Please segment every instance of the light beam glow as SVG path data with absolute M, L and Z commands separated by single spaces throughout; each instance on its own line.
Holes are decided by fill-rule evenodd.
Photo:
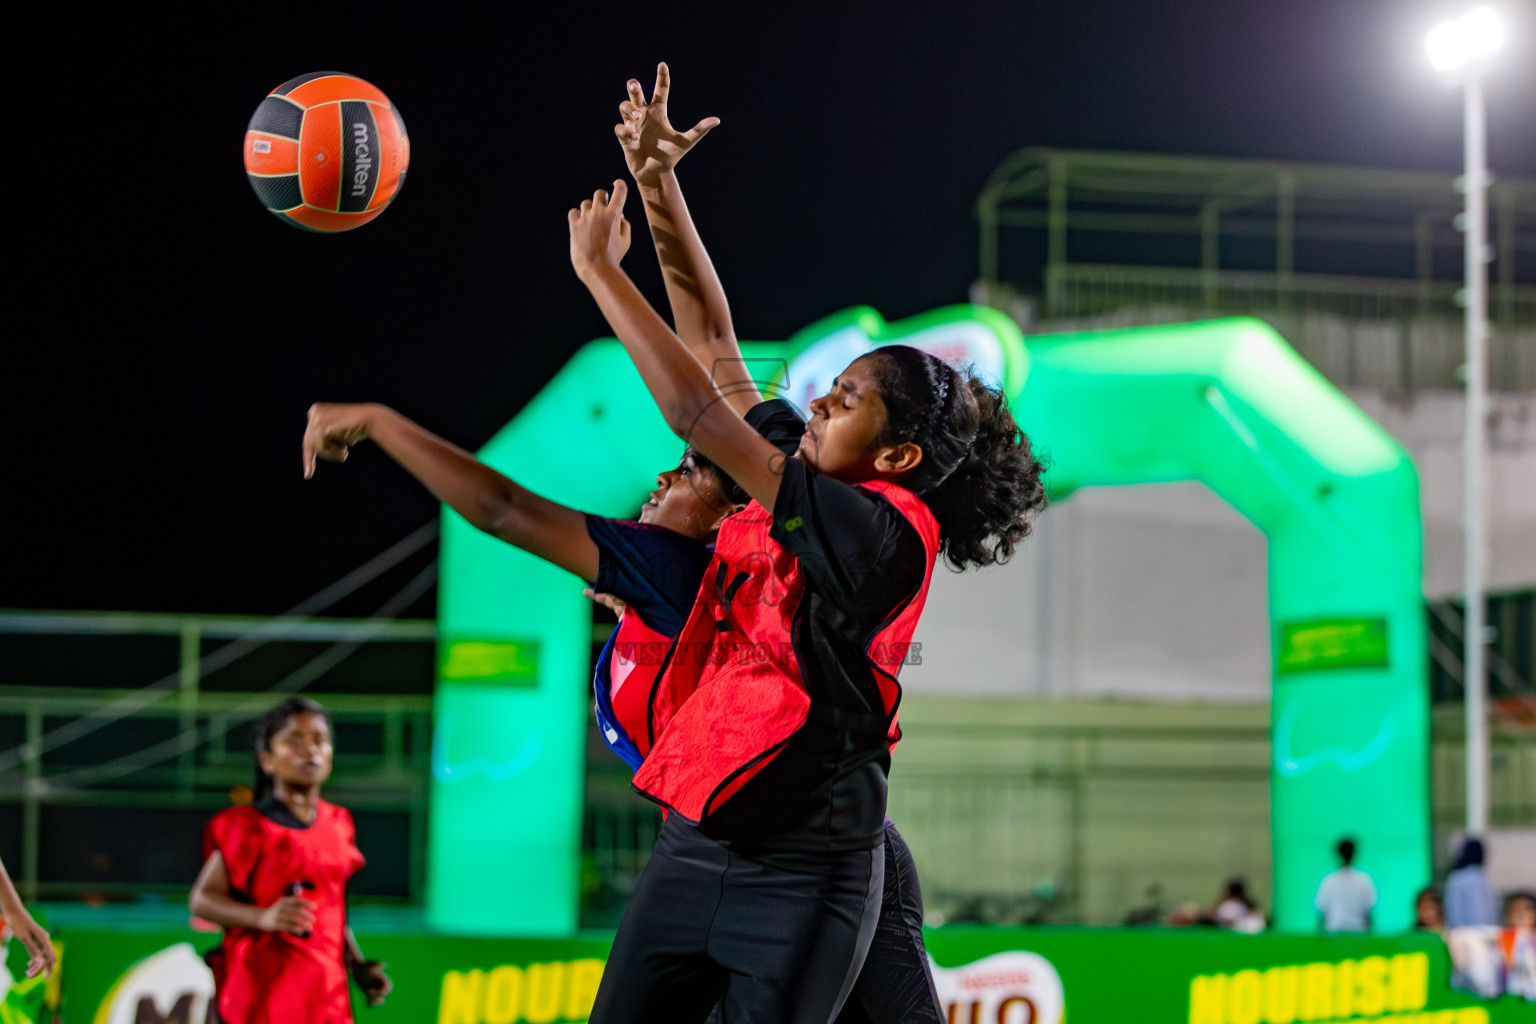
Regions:
M 1479 6 L 1469 11 L 1460 18 L 1440 24 L 1430 31 L 1426 38 L 1426 47 L 1431 63 L 1437 70 L 1448 71 L 1462 68 L 1477 61 L 1486 60 L 1501 48 L 1505 39 L 1505 29 L 1502 18 L 1489 6 Z

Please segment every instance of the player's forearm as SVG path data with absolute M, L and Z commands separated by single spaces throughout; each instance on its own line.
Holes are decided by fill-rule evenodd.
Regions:
M 718 398 L 707 371 L 645 300 L 622 269 L 610 264 L 597 264 L 587 269 L 581 276 L 618 339 L 626 350 L 670 428 L 687 441 L 690 429 L 704 411 L 716 403 Z
M 538 495 L 476 459 L 473 455 L 441 438 L 385 406 L 371 406 L 367 416 L 368 437 L 440 499 L 477 528 L 591 581 L 596 577 L 598 554 L 587 533 L 584 514 Z
M 762 399 L 741 356 L 726 295 L 685 202 L 675 171 L 669 169 L 639 188 L 661 268 L 679 339 L 708 370 L 715 386 L 738 412 L 744 412 Z
M 490 532 L 521 502 L 527 504 L 534 496 L 523 487 L 478 460 L 469 453 L 421 427 L 394 410 L 384 406 L 370 406 L 368 416 L 368 435 L 373 441 L 437 497 L 479 529 Z
M 26 913 L 24 905 L 5 868 L 3 862 L 0 862 L 0 915 L 8 919 L 19 918 Z
M 717 351 L 722 344 L 734 345 L 734 335 L 728 304 L 721 284 L 691 217 L 674 170 L 668 170 L 638 186 L 660 265 L 679 338 L 697 356 L 706 356 Z
M 252 929 L 260 928 L 261 907 L 239 901 L 230 896 L 195 888 L 189 900 L 189 908 L 194 915 L 227 928 L 234 927 Z
M 344 930 L 344 963 L 349 967 L 358 964 L 363 964 L 367 962 L 366 958 L 363 954 L 351 928 L 347 926 Z

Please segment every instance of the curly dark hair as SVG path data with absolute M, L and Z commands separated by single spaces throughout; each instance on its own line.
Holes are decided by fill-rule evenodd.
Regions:
M 1046 467 L 1014 420 L 1005 395 L 967 368 L 959 368 L 920 350 L 906 345 L 888 345 L 873 351 L 879 392 L 887 411 L 887 424 L 876 444 L 914 443 L 922 450 L 923 459 L 901 484 L 921 497 L 939 522 L 941 554 L 956 571 L 1006 562 L 1031 530 L 1033 521 L 1048 503 L 1042 476 Z
M 317 714 L 325 720 L 328 727 L 334 727 L 328 709 L 318 702 L 306 697 L 293 696 L 267 713 L 259 720 L 255 729 L 255 784 L 253 788 L 253 802 L 259 802 L 272 792 L 274 778 L 262 770 L 260 760 L 261 753 L 270 751 L 271 740 L 295 715 L 306 712 Z

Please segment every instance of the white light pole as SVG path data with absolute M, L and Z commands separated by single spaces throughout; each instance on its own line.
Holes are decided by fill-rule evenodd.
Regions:
M 1465 362 L 1466 412 L 1464 464 L 1465 574 L 1464 675 L 1466 781 L 1466 832 L 1472 835 L 1485 835 L 1488 821 L 1488 742 L 1484 584 L 1486 517 L 1484 497 L 1486 440 L 1487 294 L 1486 190 L 1488 182 L 1482 81 L 1504 39 L 1503 23 L 1495 11 L 1483 5 L 1433 29 L 1425 40 L 1430 60 L 1437 69 L 1458 74 L 1464 90 L 1464 174 L 1461 184 L 1465 199 L 1462 228 L 1465 236 Z

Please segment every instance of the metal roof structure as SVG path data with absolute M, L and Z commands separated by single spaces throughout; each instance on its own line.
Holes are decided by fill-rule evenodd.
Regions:
M 1049 318 L 1090 314 L 1129 296 L 1123 286 L 1161 284 L 1213 310 L 1231 312 L 1233 303 L 1282 310 L 1310 304 L 1358 315 L 1453 315 L 1458 282 L 1435 274 L 1437 251 L 1462 249 L 1457 220 L 1463 201 L 1452 174 L 1264 161 L 1026 147 L 1010 155 L 990 176 L 975 204 L 980 226 L 979 274 L 984 283 L 1010 280 L 1000 261 L 1002 228 L 1044 230 L 1043 315 Z M 1536 180 L 1496 179 L 1490 191 L 1493 246 L 1492 320 L 1503 325 L 1536 323 Z M 1170 249 L 1194 251 L 1189 242 L 1198 239 L 1198 265 L 1189 266 L 1073 259 L 1079 238 L 1089 233 L 1113 236 L 1162 236 Z M 1256 240 L 1273 245 L 1268 267 L 1231 268 L 1223 250 L 1237 240 Z M 1369 271 L 1389 262 L 1394 248 L 1412 275 Z M 1338 266 L 1352 264 L 1352 249 L 1365 273 L 1339 273 Z M 1326 265 L 1312 266 L 1313 256 L 1327 251 Z

